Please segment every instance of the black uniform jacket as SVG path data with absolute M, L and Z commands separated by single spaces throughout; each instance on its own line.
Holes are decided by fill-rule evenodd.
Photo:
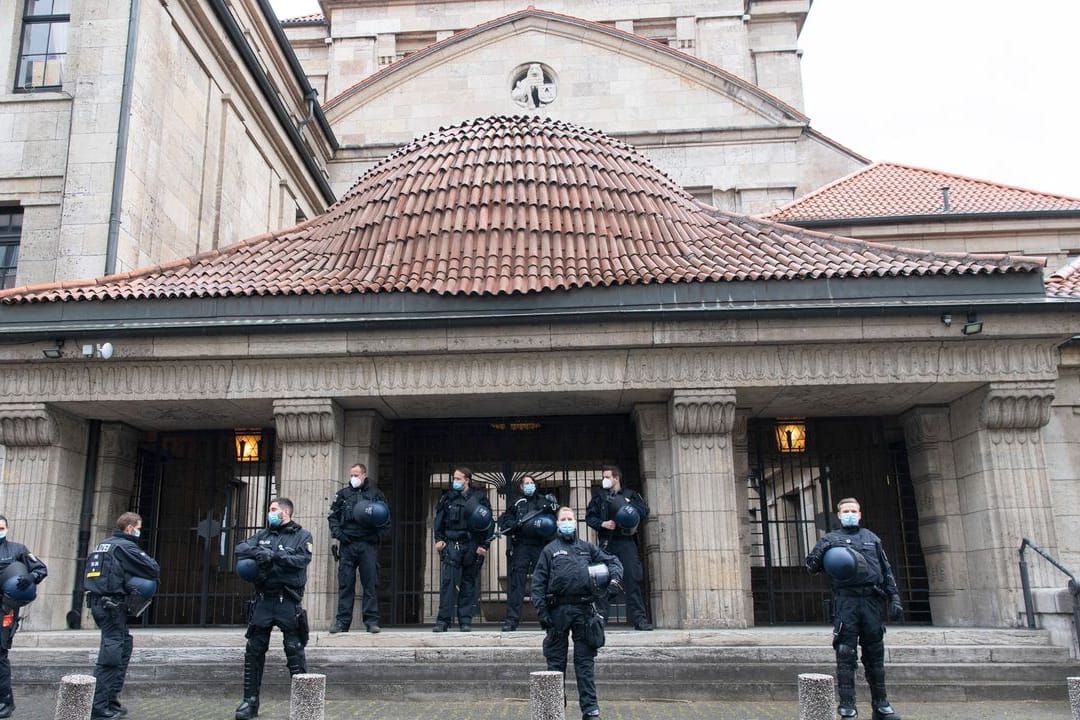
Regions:
M 617 507 L 622 504 L 631 504 L 637 509 L 642 524 L 646 521 L 649 515 L 649 508 L 644 498 L 636 491 L 623 488 L 617 493 L 602 488 L 595 491 L 586 511 L 586 524 L 597 532 L 599 540 L 603 542 L 616 537 L 627 537 L 618 527 L 614 530 L 602 529 L 601 524 L 608 520 L 613 520 Z
M 541 552 L 533 574 L 531 600 L 541 614 L 546 610 L 548 595 L 560 600 L 582 598 L 596 594 L 588 569 L 589 565 L 599 563 L 606 564 L 611 581 L 622 581 L 623 568 L 619 559 L 593 544 L 575 537 L 568 539 L 561 535 L 547 544 Z
M 328 519 L 331 536 L 342 542 L 362 541 L 372 544 L 377 544 L 384 540 L 391 528 L 389 522 L 382 527 L 376 528 L 364 527 L 354 520 L 353 509 L 359 500 L 387 502 L 384 493 L 367 480 L 361 488 L 357 489 L 350 485 L 338 490 L 331 504 Z
M 313 539 L 311 533 L 295 522 L 291 521 L 278 527 L 266 527 L 238 545 L 235 551 L 237 559 L 251 558 L 260 564 L 260 575 L 254 584 L 258 592 L 279 592 L 287 588 L 298 596 L 302 596 L 306 582 L 306 569 L 312 558 Z
M 834 592 L 847 588 L 856 588 L 869 585 L 879 588 L 888 596 L 898 595 L 897 585 L 893 571 L 882 547 L 880 538 L 872 532 L 862 527 L 843 528 L 828 533 L 820 539 L 805 560 L 806 569 L 813 574 L 821 570 L 824 555 L 827 550 L 835 546 L 845 546 L 857 552 L 866 559 L 866 573 L 843 580 L 831 579 Z
M 87 559 L 84 580 L 84 590 L 96 595 L 122 595 L 126 593 L 127 580 L 131 577 L 158 579 L 160 575 L 160 566 L 154 559 L 139 547 L 137 537 L 124 533 L 119 529 L 113 531 L 112 535 L 100 542 Z

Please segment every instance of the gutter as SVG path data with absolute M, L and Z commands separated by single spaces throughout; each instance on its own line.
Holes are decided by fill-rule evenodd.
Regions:
M 116 264 L 121 216 L 122 197 L 126 172 L 126 161 L 130 124 L 130 110 L 133 88 L 133 81 L 139 17 L 139 0 L 130 0 L 129 18 L 117 137 L 107 238 L 104 274 L 109 275 L 116 273 Z
M 246 67 L 251 74 L 278 121 L 285 130 L 294 148 L 300 156 L 304 165 L 312 175 L 327 205 L 334 204 L 336 198 L 320 167 L 304 143 L 301 134 L 294 124 L 282 102 L 246 40 L 242 31 L 223 0 L 209 0 L 211 6 L 225 29 L 230 40 L 239 53 Z M 327 136 L 333 148 L 337 150 L 337 142 L 332 133 Z M 320 126 L 328 128 L 323 117 Z M 272 25 L 278 26 L 275 15 Z M 322 116 L 321 107 L 316 114 Z M 260 0 L 260 7 L 265 4 L 264 0 Z M 307 84 L 309 91 L 313 89 Z
M 269 0 L 258 0 L 259 5 L 288 63 L 303 91 L 305 98 L 315 95 L 317 98 L 318 91 L 311 86 L 306 74 L 291 45 L 276 14 L 273 10 Z M 330 142 L 333 150 L 338 150 L 340 146 L 323 112 L 320 104 L 316 102 L 313 109 L 314 119 Z

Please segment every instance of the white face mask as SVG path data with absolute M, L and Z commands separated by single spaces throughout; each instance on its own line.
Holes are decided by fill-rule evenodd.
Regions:
M 605 489 L 611 489 L 613 485 L 613 479 L 606 477 L 602 479 L 602 487 Z
M 351 476 L 349 481 L 351 486 L 358 489 L 363 485 L 363 481 L 360 477 L 356 476 Z
M 136 528 L 132 530 L 132 536 L 138 538 L 141 534 L 141 530 L 138 528 Z

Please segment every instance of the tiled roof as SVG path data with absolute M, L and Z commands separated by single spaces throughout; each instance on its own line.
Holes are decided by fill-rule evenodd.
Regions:
M 1077 258 L 1062 268 L 1056 271 L 1047 278 L 1046 282 L 1047 294 L 1053 297 L 1080 299 L 1080 258 Z
M 312 14 L 281 19 L 280 21 L 282 25 L 316 24 L 325 24 L 325 16 L 321 14 L 317 13 L 316 14 Z
M 877 163 L 861 169 L 764 216 L 769 219 L 782 222 L 841 220 L 881 217 L 922 216 L 943 216 L 1050 211 L 1080 211 L 1080 199 L 1049 194 L 896 163 Z M 947 187 L 948 209 L 945 204 L 946 191 L 942 189 Z
M 422 292 L 446 295 L 494 295 L 629 284 L 886 276 L 983 274 L 1040 271 L 1042 261 L 997 255 L 967 255 L 908 250 L 842 238 L 722 212 L 700 204 L 632 148 L 597 131 L 534 116 L 482 118 L 440 130 L 407 145 L 367 172 L 333 207 L 300 225 L 176 262 L 103 278 L 2 291 L 0 297 L 6 303 L 64 300 L 200 297 L 396 292 Z

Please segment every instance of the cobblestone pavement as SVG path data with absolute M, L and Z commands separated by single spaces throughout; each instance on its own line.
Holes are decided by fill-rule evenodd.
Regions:
M 529 720 L 531 716 L 528 702 L 524 700 L 507 700 L 481 703 L 397 702 L 332 700 L 326 703 L 326 720 Z M 605 702 L 601 701 L 603 720 L 798 720 L 798 702 L 759 702 L 617 701 Z M 1068 701 L 980 702 L 895 704 L 905 720 L 949 720 L 965 718 L 992 720 L 1069 720 L 1072 716 Z M 125 699 L 129 711 L 128 720 L 231 720 L 238 701 L 219 698 L 208 700 L 163 697 Z M 41 696 L 18 700 L 14 720 L 53 720 L 56 699 Z M 289 704 L 288 700 L 272 700 L 262 703 L 259 720 L 288 720 Z M 567 720 L 577 720 L 574 707 L 568 708 Z M 868 707 L 862 709 L 861 716 L 868 719 L 870 714 Z

